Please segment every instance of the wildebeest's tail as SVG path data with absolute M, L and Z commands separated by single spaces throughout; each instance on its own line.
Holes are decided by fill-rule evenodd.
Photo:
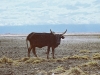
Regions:
M 26 39 L 27 48 L 28 50 L 28 42 L 34 33 L 33 32 L 29 34 Z
M 26 38 L 27 50 L 28 48 L 28 38 Z

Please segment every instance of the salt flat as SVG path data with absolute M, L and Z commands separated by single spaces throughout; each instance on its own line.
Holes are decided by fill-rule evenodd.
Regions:
M 58 59 L 59 59 L 59 60 L 55 62 L 55 61 L 49 61 L 51 62 L 44 61 L 41 63 L 34 64 L 30 63 L 26 63 L 26 64 L 23 62 L 22 61 L 20 66 L 13 66 L 13 64 L 6 63 L 4 64 L 0 63 L 1 67 L 0 65 L 0 72 L 3 74 L 1 75 L 8 74 L 11 72 L 14 73 L 11 75 L 21 75 L 26 74 L 31 75 L 36 71 L 38 71 L 45 70 L 43 71 L 48 72 L 55 69 L 56 68 L 60 65 L 63 67 L 64 67 L 65 70 L 69 70 L 70 68 L 71 67 L 80 66 L 81 70 L 88 74 L 89 75 L 97 74 L 99 75 L 100 63 L 100 59 L 93 59 L 93 56 L 98 53 L 100 54 L 100 34 L 96 34 L 98 33 L 94 34 L 67 34 L 65 35 L 65 39 L 61 41 L 61 44 L 55 49 L 55 53 L 56 59 L 54 60 Z M 14 60 L 14 61 L 19 60 L 23 58 L 27 57 L 27 53 L 26 38 L 27 34 L 23 35 L 22 34 L 20 35 L 0 35 L 0 58 L 3 58 L 3 56 L 7 56 L 5 57 L 10 58 Z M 36 48 L 36 50 L 38 57 L 40 57 L 46 59 L 46 55 L 45 52 L 47 51 L 47 47 L 42 47 L 44 48 Z M 66 59 L 62 61 L 61 59 L 65 57 L 71 57 L 75 55 L 82 56 L 87 56 L 90 58 L 88 59 Z M 81 66 L 82 64 L 87 63 L 91 61 L 93 61 L 91 60 L 98 62 L 97 65 L 98 66 L 91 66 L 91 68 L 90 68 L 87 66 L 86 65 L 85 67 Z M 34 56 L 31 51 L 31 57 L 35 57 Z M 51 60 L 52 56 L 51 51 L 50 56 L 50 60 Z

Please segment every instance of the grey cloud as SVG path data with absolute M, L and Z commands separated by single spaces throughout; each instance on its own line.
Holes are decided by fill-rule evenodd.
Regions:
M 100 0 L 95 0 L 94 3 L 95 4 L 100 4 Z
M 80 7 L 85 7 L 83 8 L 87 7 L 90 7 L 91 5 L 91 4 L 78 2 L 75 4 L 75 6 Z
M 82 23 L 91 23 L 92 20 L 92 24 L 95 20 L 95 24 L 97 21 L 97 23 L 99 22 L 100 24 L 99 14 L 100 16 L 100 9 L 99 11 L 100 7 L 99 0 L 94 2 L 94 0 L 89 1 L 85 0 L 87 1 L 79 0 L 67 0 L 69 1 L 63 0 L 64 1 L 58 0 L 52 0 L 54 1 L 48 0 L 28 0 L 30 1 L 24 0 L 19 0 L 15 2 L 13 1 L 9 2 L 8 0 L 6 3 L 9 3 L 4 5 L 0 5 L 3 7 L 0 7 L 0 17 L 1 15 L 0 19 L 2 22 L 3 23 L 8 24 L 6 23 L 11 24 L 20 24 L 18 25 L 23 24 L 21 25 L 28 24 L 45 24 L 47 23 L 52 24 L 56 23 L 57 24 L 61 23 L 64 24 L 73 23 L 71 24 L 76 23 L 78 24 L 79 22 Z M 91 19 L 94 17 L 95 17 L 95 19 Z M 3 4 L 6 2 L 1 1 L 3 2 Z
M 58 7 L 63 8 L 65 8 L 71 10 L 75 10 L 79 8 L 77 6 L 69 5 L 61 5 Z
M 92 13 L 84 12 L 72 12 L 74 13 L 69 13 L 69 15 L 80 15 L 78 14 L 88 15 Z

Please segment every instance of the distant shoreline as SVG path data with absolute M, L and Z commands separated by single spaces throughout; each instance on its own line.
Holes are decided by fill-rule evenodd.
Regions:
M 67 33 L 64 35 L 69 36 L 100 36 L 100 33 Z M 0 36 L 18 36 L 21 37 L 19 36 L 23 37 L 25 36 L 25 37 L 29 34 L 0 34 Z
M 67 36 L 100 36 L 100 33 L 66 33 L 68 34 L 64 34 Z

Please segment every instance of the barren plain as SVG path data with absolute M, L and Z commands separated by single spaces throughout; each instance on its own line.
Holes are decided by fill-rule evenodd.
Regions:
M 22 35 L 0 35 L 0 75 L 100 75 L 100 34 L 95 34 L 89 33 L 91 34 L 73 34 L 67 35 L 66 34 L 65 39 L 61 40 L 61 44 L 55 49 L 55 55 L 56 59 L 52 59 L 52 51 L 50 54 L 50 59 L 47 59 L 46 56 L 47 47 L 40 48 L 36 48 L 36 53 L 37 51 L 38 58 L 35 58 L 32 52 L 31 51 L 31 56 L 29 59 L 27 56 L 26 36 Z

